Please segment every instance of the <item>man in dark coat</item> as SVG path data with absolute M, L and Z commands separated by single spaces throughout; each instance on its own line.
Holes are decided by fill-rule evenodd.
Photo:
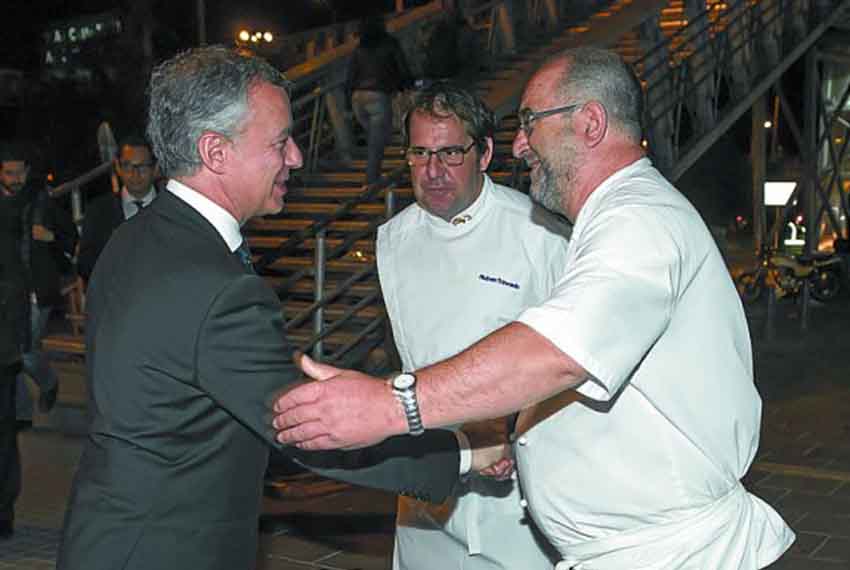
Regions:
M 77 243 L 78 233 L 67 210 L 36 185 L 30 183 L 30 161 L 26 147 L 21 144 L 7 143 L 0 146 L 0 194 L 5 212 L 4 238 L 7 243 L 5 256 L 15 259 L 9 267 L 22 275 L 29 294 L 27 340 L 22 358 L 22 369 L 36 382 L 40 390 L 39 404 L 42 411 L 49 411 L 55 402 L 58 390 L 58 380 L 39 346 L 52 312 L 64 304 L 61 289 L 65 276 L 71 272 L 71 259 Z M 22 377 L 19 377 L 18 394 L 18 415 L 20 419 L 31 419 L 31 404 Z
M 161 168 L 171 180 L 151 206 L 118 228 L 99 259 L 88 288 L 87 359 L 92 426 L 73 486 L 58 563 L 59 570 L 162 569 L 246 570 L 255 567 L 260 500 L 269 447 L 275 441 L 267 426 L 273 395 L 300 379 L 285 338 L 279 298 L 252 269 L 239 227 L 251 217 L 281 211 L 289 172 L 302 166 L 302 155 L 291 135 L 293 122 L 285 78 L 263 60 L 220 47 L 207 47 L 183 53 L 159 66 L 152 74 L 148 133 Z M 453 433 L 436 431 L 420 438 L 400 438 L 357 455 L 357 470 L 346 467 L 350 455 L 314 455 L 291 448 L 280 448 L 325 475 L 439 501 L 448 496 L 459 474 L 458 444 Z
M 148 142 L 141 135 L 132 134 L 122 139 L 119 145 L 119 154 L 115 161 L 114 168 L 122 187 L 118 193 L 109 192 L 96 198 L 86 209 L 77 262 L 78 273 L 87 283 L 97 259 L 116 228 L 125 221 L 136 215 L 140 210 L 148 206 L 158 194 L 154 182 L 158 173 L 153 153 Z

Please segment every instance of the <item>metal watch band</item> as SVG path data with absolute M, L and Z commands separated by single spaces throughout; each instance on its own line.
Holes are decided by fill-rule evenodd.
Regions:
M 408 373 L 404 375 L 413 377 L 413 382 L 411 386 L 403 389 L 396 386 L 395 382 L 395 378 L 391 381 L 392 391 L 402 406 L 407 422 L 410 435 L 417 436 L 423 434 L 425 430 L 422 421 L 415 389 L 416 388 L 415 375 Z

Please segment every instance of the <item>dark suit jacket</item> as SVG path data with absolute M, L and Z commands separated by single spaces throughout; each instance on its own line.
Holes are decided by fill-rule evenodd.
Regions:
M 284 334 L 280 301 L 260 276 L 248 274 L 214 228 L 193 209 L 166 190 L 150 207 L 118 228 L 99 259 L 88 289 L 87 362 L 92 423 L 71 496 L 58 563 L 59 570 L 166 569 L 243 570 L 254 568 L 261 492 L 270 443 L 275 443 L 270 428 L 269 404 L 276 393 L 302 376 L 294 365 Z M 436 431 L 426 438 L 395 438 L 365 454 L 306 454 L 287 447 L 282 450 L 320 466 L 345 459 L 337 468 L 314 468 L 324 475 L 440 501 L 450 494 L 458 476 L 458 449 L 451 432 Z M 433 450 L 426 458 L 421 449 Z
M 87 282 L 93 270 L 96 261 L 115 229 L 124 222 L 124 216 L 120 194 L 109 192 L 93 200 L 86 210 L 84 219 L 79 251 L 77 261 L 77 269 L 80 276 Z

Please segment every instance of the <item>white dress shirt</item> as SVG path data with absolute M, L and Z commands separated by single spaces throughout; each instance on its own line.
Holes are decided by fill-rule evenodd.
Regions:
M 153 201 L 156 196 L 156 190 L 152 185 L 146 194 L 141 198 L 136 198 L 129 194 L 129 193 L 125 185 L 122 189 L 120 193 L 122 205 L 122 209 L 125 221 L 128 220 L 139 212 L 140 208 L 135 202 L 142 201 L 142 207 L 147 207 Z
M 231 214 L 202 194 L 183 184 L 171 178 L 165 188 L 198 212 L 202 216 L 214 227 L 224 240 L 231 252 L 235 252 L 243 240 L 238 222 Z
M 589 570 L 654 569 L 746 570 L 765 567 L 779 557 L 795 539 L 792 531 L 769 505 L 745 491 L 739 482 L 756 455 L 762 404 L 754 385 L 749 334 L 743 309 L 720 253 L 696 209 L 643 158 L 611 176 L 589 197 L 575 222 L 564 274 L 550 300 L 524 312 L 518 320 L 535 329 L 576 361 L 592 376 L 558 406 L 539 415 L 549 418 L 538 422 L 534 408 L 520 415 L 516 451 L 521 479 L 533 516 L 564 558 L 563 566 Z
M 494 184 L 486 176 L 480 197 L 450 222 L 429 214 L 415 203 L 378 229 L 377 256 L 381 285 L 396 342 L 405 370 L 414 370 L 446 358 L 458 352 L 517 317 L 523 309 L 545 300 L 563 271 L 567 240 L 532 219 L 532 212 L 551 222 L 523 193 Z M 552 561 L 541 551 L 525 519 L 516 483 L 496 482 L 472 476 L 458 496 L 442 505 L 432 505 L 400 496 L 393 567 L 397 570 L 440 570 L 551 569 Z

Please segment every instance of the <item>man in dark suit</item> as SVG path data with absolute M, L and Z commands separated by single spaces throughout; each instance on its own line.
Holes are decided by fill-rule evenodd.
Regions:
M 87 360 L 92 424 L 71 495 L 58 562 L 59 570 L 166 569 L 244 570 L 254 568 L 263 475 L 273 437 L 268 428 L 269 405 L 276 393 L 299 379 L 284 334 L 280 303 L 276 295 L 252 269 L 239 228 L 251 217 L 281 211 L 289 172 L 302 166 L 302 155 L 291 136 L 292 120 L 286 79 L 264 61 L 219 46 L 188 51 L 160 65 L 152 74 L 148 133 L 161 168 L 170 179 L 166 189 L 151 206 L 117 229 L 93 271 L 88 291 Z M 313 455 L 290 448 L 280 448 L 324 475 L 440 501 L 450 493 L 459 473 L 458 443 L 453 434 L 436 431 L 419 438 L 403 437 L 355 454 Z
M 149 143 L 140 135 L 133 134 L 123 138 L 119 146 L 119 154 L 114 163 L 115 171 L 121 183 L 121 190 L 117 193 L 110 192 L 95 199 L 86 210 L 77 262 L 77 271 L 84 281 L 88 282 L 96 261 L 115 229 L 125 221 L 136 215 L 141 209 L 148 206 L 156 196 L 157 192 L 154 182 L 158 174 L 157 166 Z

